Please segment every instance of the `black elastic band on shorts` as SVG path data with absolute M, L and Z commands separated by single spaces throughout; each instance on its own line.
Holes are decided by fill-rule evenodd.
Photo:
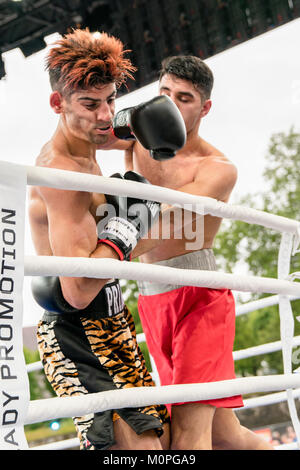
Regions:
M 114 316 L 120 313 L 124 310 L 124 302 L 120 285 L 119 280 L 113 280 L 115 281 L 105 284 L 105 285 L 93 300 L 85 309 L 79 310 L 73 313 L 67 313 L 61 314 L 49 311 L 45 311 L 43 317 L 43 321 L 53 321 L 59 318 L 66 317 L 69 319 L 81 317 L 90 318 L 90 319 L 107 318 Z

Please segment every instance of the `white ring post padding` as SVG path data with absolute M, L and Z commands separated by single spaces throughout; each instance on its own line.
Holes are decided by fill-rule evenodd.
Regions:
M 280 280 L 271 278 L 237 275 L 212 271 L 182 269 L 143 263 L 133 263 L 111 259 L 97 258 L 42 256 L 25 256 L 24 267 L 24 276 L 56 276 L 75 277 L 104 278 L 112 278 L 116 277 L 125 279 L 161 282 L 166 282 L 172 284 L 207 287 L 217 289 L 226 288 L 239 291 L 254 292 L 262 292 L 267 293 L 300 296 L 300 283 L 284 280 Z
M 74 190 L 135 197 L 171 204 L 175 204 L 181 207 L 186 204 L 199 205 L 199 210 L 200 214 L 209 214 L 220 217 L 243 221 L 252 224 L 256 224 L 271 228 L 280 232 L 287 232 L 295 234 L 299 242 L 300 227 L 300 223 L 291 219 L 250 208 L 224 203 L 208 197 L 197 196 L 163 187 L 130 181 L 63 170 L 54 169 L 31 166 L 25 166 L 27 173 L 27 185 L 44 186 L 60 189 Z M 197 207 L 193 207 L 194 212 L 197 212 Z
M 151 387 L 137 387 L 83 395 L 70 397 L 58 397 L 40 400 L 31 401 L 29 407 L 27 416 L 25 420 L 25 424 L 29 424 L 67 417 L 80 416 L 107 410 L 124 408 L 129 407 L 141 407 L 164 403 L 190 402 L 194 401 L 215 399 L 247 394 L 296 388 L 300 388 L 300 375 L 288 374 L 281 375 L 241 378 L 211 383 L 194 384 L 174 385 Z
M 294 318 L 291 305 L 291 302 L 288 296 L 283 295 L 279 295 L 280 334 L 282 345 L 283 367 L 284 373 L 288 374 L 292 372 L 292 347 L 294 332 Z M 290 266 L 293 247 L 293 238 L 292 234 L 284 232 L 281 237 L 281 241 L 278 258 L 278 275 L 279 279 L 286 279 L 290 272 Z M 286 389 L 287 397 L 287 402 L 292 423 L 297 437 L 298 445 L 300 445 L 300 423 L 294 397 L 291 389 Z

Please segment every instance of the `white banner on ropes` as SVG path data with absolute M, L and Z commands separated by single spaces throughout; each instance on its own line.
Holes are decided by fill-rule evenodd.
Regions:
M 26 417 L 30 399 L 28 378 L 23 351 L 22 331 L 23 313 L 22 295 L 24 272 L 24 226 L 26 191 L 26 173 L 23 167 L 12 166 L 8 163 L 0 162 L 0 260 L 1 264 L 0 281 L 0 449 L 7 450 L 18 450 L 28 448 L 23 425 Z

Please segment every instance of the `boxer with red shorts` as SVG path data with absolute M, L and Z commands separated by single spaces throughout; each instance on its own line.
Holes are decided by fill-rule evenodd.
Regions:
M 149 349 L 155 360 L 162 384 L 209 382 L 235 378 L 232 352 L 235 329 L 235 311 L 232 293 L 225 289 L 217 290 L 198 287 L 161 285 L 152 283 L 140 283 L 139 311 Z M 138 141 L 128 144 L 125 155 L 125 168 L 142 174 L 151 184 L 199 197 L 199 205 L 204 198 L 212 198 L 227 204 L 237 180 L 237 169 L 227 156 L 203 138 L 199 130 L 202 119 L 208 115 L 212 106 L 211 94 L 214 81 L 213 71 L 197 56 L 179 55 L 163 59 L 159 80 L 159 96 L 167 95 L 175 103 L 183 118 L 187 134 L 186 143 L 176 154 L 174 158 L 162 162 L 153 160 Z M 172 405 L 171 426 L 171 449 L 177 450 L 212 449 L 272 449 L 271 445 L 241 425 L 233 409 L 243 405 L 241 396 Z M 151 249 L 146 251 L 139 244 L 139 262 L 188 269 L 216 270 L 212 249 L 223 219 L 191 208 L 189 204 L 182 206 L 178 217 L 178 207 L 162 204 L 161 223 L 159 231 Z M 197 220 L 200 212 L 203 214 L 203 223 L 199 228 Z M 185 224 L 185 217 L 191 214 L 191 224 Z M 230 116 L 229 105 L 226 110 L 226 116 Z M 182 228 L 180 233 L 178 225 Z
M 235 378 L 233 355 L 232 354 L 235 331 L 235 302 L 231 291 L 227 289 L 218 290 L 191 286 L 177 286 L 156 284 L 152 282 L 139 282 L 139 293 L 138 308 L 150 353 L 154 359 L 159 374 L 161 385 L 199 383 L 213 382 Z M 156 263 L 154 264 L 186 269 L 196 269 L 215 270 L 216 266 L 212 250 L 206 249 Z M 201 402 L 218 407 L 230 408 L 243 406 L 242 396 L 237 396 L 205 401 Z

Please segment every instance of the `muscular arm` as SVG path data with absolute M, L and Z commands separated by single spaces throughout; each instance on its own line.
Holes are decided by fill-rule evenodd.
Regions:
M 221 158 L 217 157 L 211 157 L 203 162 L 196 175 L 193 182 L 183 186 L 177 190 L 200 196 L 213 198 L 225 202 L 227 202 L 237 180 L 237 169 L 231 162 L 223 158 Z
M 213 157 L 200 165 L 199 170 L 194 179 L 194 181 L 177 189 L 179 191 L 199 196 L 208 197 L 222 201 L 227 203 L 237 178 L 237 168 L 230 162 L 223 158 Z M 132 253 L 133 258 L 137 257 L 157 247 L 161 243 L 165 241 L 163 238 L 163 220 L 170 221 L 170 239 L 174 238 L 177 228 L 174 224 L 175 217 L 166 216 L 171 210 L 174 214 L 174 209 L 171 205 L 166 204 L 162 204 L 162 210 L 158 224 L 159 224 L 155 239 L 145 238 L 140 241 Z M 197 215 L 196 213 L 190 222 L 194 220 Z M 180 207 L 175 210 L 181 211 Z
M 75 257 L 102 257 L 117 258 L 116 254 L 110 247 L 102 245 L 96 248 L 97 244 L 96 222 L 89 211 L 89 207 L 91 196 L 89 193 L 74 191 L 67 191 L 48 188 L 40 188 L 40 193 L 47 207 L 47 212 L 49 228 L 49 239 L 52 251 L 54 256 Z M 91 302 L 101 289 L 107 280 L 103 279 L 67 277 L 60 277 L 62 291 L 65 299 L 74 307 L 78 309 L 84 308 Z

